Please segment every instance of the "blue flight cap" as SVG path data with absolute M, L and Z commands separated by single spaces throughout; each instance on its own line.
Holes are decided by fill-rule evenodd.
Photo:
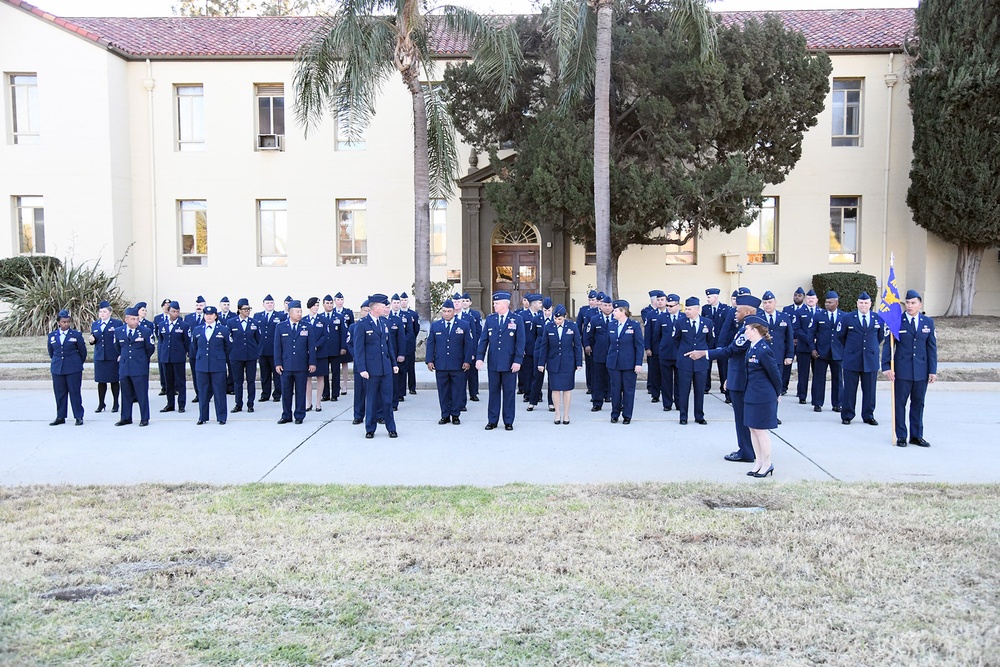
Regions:
M 391 301 L 396 301 L 400 300 L 399 294 L 398 293 L 394 293 L 391 298 Z
M 138 316 L 138 309 L 134 307 L 131 307 L 126 309 L 125 314 L 127 316 Z
M 323 297 L 324 302 L 328 301 L 332 301 L 331 302 L 335 299 L 329 294 L 328 294 Z
M 685 306 L 687 307 L 700 305 L 700 298 L 692 296 L 685 300 Z
M 389 305 L 389 299 L 386 295 L 379 293 L 368 296 L 369 305 L 376 303 L 379 303 L 385 305 Z
M 603 300 L 606 295 L 602 292 L 597 292 L 596 296 L 593 298 L 595 298 L 600 301 L 604 301 Z
M 739 287 L 737 291 L 738 295 L 746 295 L 751 294 L 751 290 L 747 287 L 743 286 L 745 287 Z
M 594 299 L 598 298 L 598 292 L 595 290 L 590 290 L 588 293 L 588 299 Z
M 739 291 L 738 290 L 734 290 L 731 295 L 731 297 L 735 297 L 739 295 Z
M 100 309 L 107 308 L 111 308 L 111 304 L 107 301 L 106 300 L 102 300 L 98 305 L 99 310 Z
M 263 299 L 263 301 L 271 301 L 273 302 L 274 300 L 273 296 L 271 294 L 267 294 Z
M 616 309 L 620 308 L 628 310 L 630 305 L 627 300 L 619 299 L 612 302 L 614 308 Z
M 289 295 L 287 295 L 284 300 L 284 303 L 288 304 L 289 303 L 293 301 L 293 298 Z
M 704 291 L 706 295 L 719 295 L 722 291 L 718 288 L 708 288 Z
M 552 306 L 552 298 L 545 296 L 542 302 L 542 305 L 543 309 L 550 309 Z
M 762 326 L 767 330 L 769 328 L 766 319 L 758 315 L 751 315 L 744 318 L 743 323 L 744 326 L 754 324 Z
M 795 294 L 800 294 L 805 295 L 805 292 L 801 286 L 797 287 L 794 293 Z
M 339 299 L 345 298 L 343 294 L 341 294 L 343 293 L 338 291 L 334 296 L 334 298 Z
M 169 304 L 170 309 L 175 309 L 180 310 L 180 307 L 179 302 L 175 301 L 171 301 Z
M 205 298 L 201 295 L 198 295 L 196 298 L 196 303 L 204 303 L 206 302 Z
M 553 313 L 553 317 L 566 316 L 567 311 L 563 304 L 559 304 L 554 307 Z
M 613 304 L 613 301 L 610 295 L 605 294 L 602 298 L 601 301 L 604 303 L 609 304 Z
M 810 289 L 806 294 L 806 296 L 817 296 L 814 290 L 812 289 Z
M 741 294 L 736 299 L 736 306 L 750 306 L 756 309 L 760 307 L 761 301 L 760 299 L 749 294 Z
M 249 300 L 246 298 L 240 298 L 238 301 L 238 308 L 247 307 L 249 306 Z
M 679 295 L 673 293 L 666 295 L 667 302 L 670 303 L 679 303 L 680 299 Z
M 214 306 L 206 306 L 203 311 L 203 315 L 213 314 L 217 315 L 218 313 L 218 309 Z
M 70 318 L 71 316 L 69 311 L 65 309 L 59 311 L 57 318 L 58 319 Z
M 922 297 L 918 291 L 910 289 L 906 292 L 905 299 L 920 299 L 922 302 Z
M 858 300 L 871 300 L 870 296 L 866 291 L 862 291 L 858 296 Z
M 526 298 L 528 299 L 529 303 L 537 301 L 543 301 L 543 295 L 538 293 L 531 293 L 533 294 L 528 294 Z
M 765 291 L 762 297 L 762 300 L 772 300 L 776 298 L 772 291 L 767 290 L 769 291 Z
M 400 299 L 407 298 L 407 299 L 409 298 L 406 292 L 401 292 L 399 296 L 400 296 Z
M 469 292 L 465 291 L 461 296 L 462 299 L 467 300 L 471 300 L 471 296 L 470 296 Z
M 492 298 L 493 301 L 506 300 L 510 300 L 511 296 L 510 292 L 506 291 L 497 291 L 493 293 Z
M 230 303 L 229 299 L 227 296 L 223 296 L 220 300 L 220 303 Z
M 289 309 L 296 308 L 301 309 L 302 305 L 300 300 L 292 300 L 288 302 L 288 307 Z
M 442 308 L 453 309 L 454 309 L 454 303 L 451 299 L 447 299 L 442 303 Z
M 460 293 L 459 292 L 455 292 L 452 296 L 453 299 L 461 299 L 462 297 Z
M 370 307 L 370 301 L 367 299 L 362 302 L 361 307 L 362 308 Z
M 135 305 L 136 309 L 148 308 L 147 303 L 145 302 L 137 302 Z
M 831 290 L 826 293 L 825 299 L 839 299 L 839 295 L 836 291 L 832 290 Z

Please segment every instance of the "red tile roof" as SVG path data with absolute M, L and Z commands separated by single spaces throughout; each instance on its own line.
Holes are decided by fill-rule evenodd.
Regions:
M 261 17 L 65 18 L 56 17 L 22 0 L 0 0 L 110 49 L 127 58 L 194 58 L 288 59 L 294 57 L 299 47 L 313 32 L 322 28 L 325 17 Z M 804 33 L 810 50 L 899 50 L 913 27 L 914 9 L 867 9 L 863 10 L 786 10 L 770 12 L 719 12 L 725 25 L 772 13 L 780 17 L 788 27 Z M 439 56 L 461 56 L 468 54 L 468 43 L 464 38 L 446 32 L 439 22 L 432 30 L 432 47 Z

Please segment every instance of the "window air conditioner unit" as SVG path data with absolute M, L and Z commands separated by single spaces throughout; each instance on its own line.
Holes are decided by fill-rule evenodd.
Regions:
M 283 139 L 283 135 L 267 134 L 258 135 L 257 150 L 282 150 Z

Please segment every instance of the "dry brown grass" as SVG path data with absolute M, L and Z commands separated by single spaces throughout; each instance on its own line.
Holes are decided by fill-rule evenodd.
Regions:
M 7 665 L 83 665 L 580 664 L 641 665 L 1000 665 L 1000 495 L 998 486 L 779 484 L 742 485 L 617 485 L 438 489 L 256 485 L 240 487 L 172 486 L 0 489 L 0 663 Z M 756 514 L 709 509 L 719 506 L 766 506 Z M 73 603 L 53 598 L 96 595 Z
M 0 362 L 29 362 L 40 363 L 49 361 L 45 336 L 23 336 L 21 337 L 0 337 Z
M 938 342 L 939 361 L 954 362 L 1000 362 L 1000 317 L 990 316 L 970 316 L 961 318 L 939 317 L 934 319 Z

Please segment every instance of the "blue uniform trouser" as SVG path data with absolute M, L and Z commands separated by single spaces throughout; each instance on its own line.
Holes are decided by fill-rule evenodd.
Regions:
M 664 408 L 671 408 L 675 402 L 675 394 L 677 386 L 678 372 L 675 359 L 660 358 L 659 366 L 660 370 L 660 388 L 661 400 Z
M 611 395 L 611 418 L 618 418 L 620 414 L 624 418 L 631 419 L 633 411 L 637 376 L 634 369 L 624 370 L 608 369 Z
M 845 420 L 853 420 L 856 415 L 857 389 L 860 382 L 862 395 L 862 419 L 867 420 L 874 419 L 876 382 L 876 372 L 865 372 L 855 371 L 843 369 L 844 387 L 842 397 L 842 405 L 841 418 Z
M 354 419 L 365 419 L 365 380 L 356 369 L 354 372 Z M 340 373 L 340 368 L 338 365 L 337 372 Z
M 380 417 L 384 418 L 387 430 L 391 432 L 396 430 L 392 408 L 394 393 L 394 379 L 397 374 L 388 375 L 370 375 L 366 383 L 366 399 L 365 406 L 366 432 L 375 432 L 377 425 L 377 419 Z
M 502 416 L 504 425 L 513 424 L 515 416 L 515 407 L 517 375 L 510 371 L 499 371 L 487 370 L 489 391 L 488 406 L 488 424 L 498 424 L 501 416 L 501 403 L 502 405 Z
M 731 401 L 734 414 L 734 419 L 737 437 L 738 449 L 741 458 L 748 460 L 755 460 L 755 455 L 751 440 L 750 429 L 744 424 L 744 406 L 745 392 L 737 390 L 730 389 L 728 395 Z
M 225 422 L 227 418 L 227 404 L 226 387 L 227 371 L 208 372 L 199 370 L 196 374 L 196 385 L 199 390 L 199 421 L 209 421 L 209 397 L 215 402 L 216 421 Z
M 323 396 L 332 400 L 337 400 L 340 394 L 341 388 L 341 356 L 330 357 L 330 363 L 326 379 Z
M 308 374 L 307 370 L 293 371 L 284 368 L 280 376 L 281 380 L 282 419 L 289 419 L 304 420 L 306 411 L 306 394 L 308 386 Z M 292 405 L 293 394 L 295 402 L 294 413 Z
M 797 386 L 796 395 L 799 400 L 807 400 L 809 389 L 810 372 L 813 367 L 813 359 L 810 352 L 796 353 L 797 369 Z
M 908 380 L 902 380 L 897 377 L 894 383 L 895 419 L 895 432 L 897 440 L 907 438 L 906 417 L 906 402 L 910 402 L 909 415 L 909 438 L 923 438 L 923 416 L 924 404 L 928 383 L 927 379 L 918 381 Z
M 836 407 L 841 407 L 841 392 L 843 388 L 843 379 L 841 369 L 841 361 L 817 358 L 813 368 L 812 391 L 812 405 L 821 407 L 824 405 L 827 368 L 830 368 L 831 380 L 831 406 Z
M 694 416 L 696 420 L 704 420 L 704 389 L 708 386 L 709 368 L 690 370 L 682 369 L 678 370 L 678 379 L 676 399 L 680 420 L 687 420 L 690 396 L 693 385 L 694 401 Z
M 585 375 L 587 391 L 593 393 L 593 388 L 594 362 L 592 354 L 584 354 L 584 361 Z
M 162 365 L 166 389 L 167 403 L 167 407 L 175 408 L 175 395 L 176 397 L 177 407 L 184 408 L 186 405 L 186 371 L 184 362 L 163 363 Z
M 468 392 L 468 397 L 478 397 L 479 393 L 479 373 L 474 364 L 466 373 L 466 377 Z
M 82 371 L 68 374 L 53 374 L 52 376 L 58 419 L 67 419 L 67 404 L 71 402 L 74 419 L 83 419 L 84 411 L 81 392 L 82 380 Z
M 533 389 L 534 375 L 536 371 L 534 361 L 533 355 L 525 354 L 521 368 L 518 373 L 518 389 L 524 396 L 524 401 L 527 402 L 533 394 Z
M 148 384 L 148 375 L 120 376 L 121 394 L 121 421 L 132 421 L 132 404 L 138 401 L 140 412 L 140 420 L 149 421 Z
M 787 392 L 790 381 L 792 367 L 789 363 L 789 365 L 781 365 L 782 389 L 782 394 Z
M 416 392 L 415 361 L 415 353 L 411 353 L 406 355 L 400 371 L 401 373 L 405 371 L 406 386 L 409 391 Z
M 602 407 L 606 398 L 610 396 L 610 378 L 606 363 L 600 363 L 595 361 L 594 364 L 592 386 L 592 404 L 596 407 Z
M 399 372 L 393 375 L 392 380 L 393 391 L 392 402 L 392 407 L 394 408 L 398 407 L 399 400 L 405 396 L 406 392 L 406 380 L 403 368 L 405 364 L 405 360 L 404 362 L 393 362 L 399 366 Z
M 659 355 L 652 355 L 648 357 L 647 374 L 647 392 L 654 398 L 659 398 L 661 393 L 661 377 L 660 360 Z
M 274 391 L 273 398 L 280 398 L 281 394 L 281 378 L 274 369 L 274 359 L 273 355 L 261 356 L 259 359 L 261 386 L 261 399 L 266 400 L 272 396 L 272 383 Z
M 533 366 L 532 385 L 532 392 L 529 397 L 529 404 L 536 405 L 541 401 L 542 387 L 545 382 L 545 371 L 541 371 L 537 370 L 537 366 Z M 547 395 L 547 405 L 554 405 L 551 387 L 547 387 L 546 393 Z
M 197 374 L 196 375 L 195 360 L 193 359 L 189 359 L 190 374 L 192 378 L 195 395 L 195 399 L 200 399 L 198 384 L 196 380 Z
M 721 391 L 726 382 L 728 374 L 728 362 L 723 359 L 717 359 L 716 362 L 718 370 L 720 391 Z M 706 378 L 704 392 L 707 392 L 711 386 L 711 369 L 710 366 Z
M 165 391 L 166 387 L 164 367 L 165 365 L 164 363 L 158 360 L 159 381 L 161 389 Z
M 455 370 L 446 370 L 436 369 L 435 374 L 439 402 L 442 418 L 458 417 L 460 412 L 462 397 L 464 393 L 464 373 L 461 369 Z
M 243 399 L 244 385 L 246 385 L 247 395 L 247 406 L 253 407 L 256 396 L 256 384 L 257 364 L 256 360 L 231 360 L 231 365 L 233 373 L 233 377 L 235 398 L 235 407 L 242 407 L 244 403 Z

